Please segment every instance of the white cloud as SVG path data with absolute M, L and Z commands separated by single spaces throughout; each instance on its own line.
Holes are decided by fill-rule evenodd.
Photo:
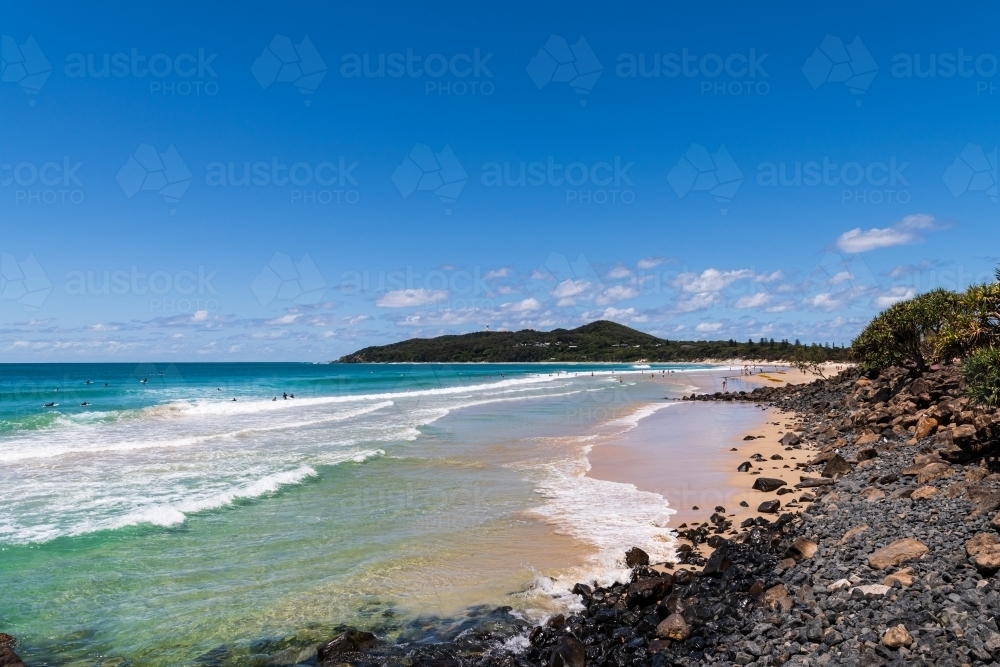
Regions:
M 821 310 L 827 311 L 827 312 L 838 309 L 847 304 L 846 299 L 841 298 L 841 294 L 825 293 L 821 293 L 814 296 L 811 300 L 807 300 L 812 307 Z
M 691 296 L 678 302 L 676 309 L 679 312 L 690 312 L 705 309 L 720 301 L 722 297 L 718 292 L 703 292 Z
M 696 331 L 703 333 L 710 333 L 719 331 L 722 327 L 722 323 L 716 322 L 703 322 L 698 324 L 695 328 Z
M 607 307 L 600 316 L 599 319 L 612 320 L 645 321 L 641 316 L 637 317 L 635 308 L 619 309 L 612 307 Z
M 885 309 L 901 301 L 914 298 L 916 294 L 915 289 L 911 287 L 901 286 L 897 286 L 878 296 L 872 302 L 874 306 L 880 309 Z
M 755 294 L 742 297 L 736 301 L 735 308 L 740 309 L 755 308 L 759 308 L 768 304 L 770 300 L 770 295 L 764 292 L 759 292 Z
M 925 214 L 917 214 L 907 216 L 890 227 L 884 228 L 874 228 L 864 231 L 859 227 L 841 234 L 836 243 L 837 248 L 848 253 L 861 253 L 883 248 L 914 243 L 921 240 L 920 231 L 931 230 L 935 228 L 935 222 L 932 216 Z
M 588 281 L 581 279 L 579 280 L 567 279 L 558 284 L 551 294 L 558 298 L 567 298 L 577 296 L 586 291 L 591 286 Z
M 637 264 L 637 268 L 641 270 L 646 270 L 654 268 L 667 260 L 661 257 L 649 257 L 640 259 Z
M 484 277 L 484 280 L 490 280 L 492 279 L 508 277 L 511 273 L 509 268 L 503 267 L 504 268 L 489 271 Z
M 830 278 L 829 283 L 834 285 L 854 279 L 855 277 L 851 272 L 847 271 L 841 271 L 836 274 Z
M 619 301 L 632 299 L 638 296 L 638 291 L 632 287 L 617 285 L 607 289 L 594 300 L 597 305 L 605 305 Z
M 291 313 L 266 321 L 266 324 L 275 325 L 286 325 L 295 323 L 302 315 L 298 313 Z
M 541 309 L 541 303 L 532 297 L 516 303 L 510 303 L 502 304 L 501 308 L 509 311 L 521 313 L 535 311 Z
M 628 278 L 632 276 L 632 272 L 627 268 L 623 266 L 617 266 L 606 274 L 606 277 L 610 279 L 621 279 Z
M 780 280 L 784 278 L 784 272 L 780 270 L 776 270 L 770 274 L 759 274 L 753 279 L 757 282 L 764 283 L 769 283 L 774 282 Z
M 446 300 L 448 297 L 448 292 L 443 290 L 429 290 L 422 288 L 418 289 L 412 289 L 389 291 L 377 298 L 375 302 L 378 307 L 393 308 L 420 306 Z
M 795 303 L 791 301 L 784 301 L 779 303 L 772 305 L 765 309 L 766 312 L 771 313 L 777 313 L 786 312 L 795 309 Z
M 701 274 L 689 272 L 679 274 L 673 281 L 673 285 L 685 292 L 717 292 L 727 287 L 735 281 L 753 277 L 754 273 L 747 269 L 728 271 L 720 271 L 713 268 L 705 269 Z

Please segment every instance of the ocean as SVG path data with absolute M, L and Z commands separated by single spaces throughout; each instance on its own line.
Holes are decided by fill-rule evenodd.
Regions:
M 201 364 L 0 364 L 0 630 L 19 637 L 18 652 L 30 665 L 251 665 L 276 647 L 304 655 L 345 624 L 393 636 L 434 637 L 485 607 L 508 605 L 526 618 L 536 619 L 573 605 L 569 590 L 576 581 L 623 578 L 622 550 L 635 544 L 661 560 L 672 554 L 669 500 L 624 484 L 586 478 L 588 449 L 626 433 L 652 412 L 669 408 L 709 366 L 656 364 L 367 364 L 209 363 Z

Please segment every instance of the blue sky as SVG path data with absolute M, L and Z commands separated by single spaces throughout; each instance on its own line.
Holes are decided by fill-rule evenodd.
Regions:
M 96 10 L 41 3 L 6 4 L 0 12 L 3 52 L 0 137 L 0 355 L 6 360 L 327 360 L 366 345 L 413 337 L 491 329 L 574 327 L 602 316 L 667 338 L 785 338 L 846 344 L 871 315 L 896 300 L 939 286 L 957 289 L 987 278 L 1000 260 L 996 155 L 1000 139 L 999 8 L 995 5 L 891 8 L 862 3 L 790 8 L 651 3 L 442 4 L 431 11 L 408 5 L 182 3 L 171 9 L 131 4 Z

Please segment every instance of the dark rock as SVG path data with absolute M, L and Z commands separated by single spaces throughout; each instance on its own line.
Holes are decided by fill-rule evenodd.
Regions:
M 649 565 L 649 557 L 647 553 L 638 547 L 633 547 L 626 552 L 625 559 L 627 567 L 632 568 Z
M 799 489 L 808 488 L 812 488 L 830 486 L 834 484 L 834 480 L 826 478 L 801 478 L 801 481 L 794 486 Z
M 766 501 L 760 504 L 757 511 L 763 513 L 777 513 L 779 510 L 781 505 L 780 500 L 772 500 Z
M 0 667 L 25 667 L 25 663 L 20 658 L 14 651 L 11 645 L 7 644 L 0 645 Z
M 752 464 L 749 462 L 742 462 L 737 468 L 737 472 L 746 472 L 752 469 Z
M 801 440 L 799 436 L 792 432 L 788 432 L 781 438 L 779 442 L 785 447 L 794 446 L 800 444 Z
M 834 478 L 838 476 L 841 476 L 851 471 L 851 466 L 844 458 L 839 455 L 835 455 L 825 466 L 821 474 L 822 477 L 827 478 Z
M 550 667 L 584 667 L 586 660 L 585 648 L 584 644 L 577 639 L 572 637 L 562 637 L 554 647 L 549 664 Z
M 787 484 L 784 480 L 773 478 L 764 478 L 762 477 L 755 480 L 752 489 L 764 492 L 771 492 Z
M 650 577 L 637 581 L 629 586 L 628 593 L 628 606 L 632 607 L 637 606 L 644 606 L 654 603 L 664 595 L 669 589 L 673 579 L 668 575 L 663 577 Z
M 318 658 L 320 663 L 328 661 L 343 653 L 350 652 L 357 652 L 372 647 L 378 641 L 376 636 L 371 633 L 350 629 L 319 647 L 318 652 Z

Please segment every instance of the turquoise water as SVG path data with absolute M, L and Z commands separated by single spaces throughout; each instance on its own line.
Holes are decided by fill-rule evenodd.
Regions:
M 29 664 L 258 664 L 261 655 L 285 648 L 292 664 L 342 623 L 372 628 L 389 635 L 424 619 L 454 619 L 476 605 L 509 604 L 531 617 L 560 608 L 575 577 L 610 578 L 620 574 L 620 545 L 635 544 L 666 557 L 671 549 L 666 500 L 626 485 L 585 478 L 587 448 L 633 427 L 649 411 L 670 407 L 662 398 L 687 392 L 695 366 L 523 365 L 104 364 L 0 365 L 0 630 L 19 637 L 19 651 Z

